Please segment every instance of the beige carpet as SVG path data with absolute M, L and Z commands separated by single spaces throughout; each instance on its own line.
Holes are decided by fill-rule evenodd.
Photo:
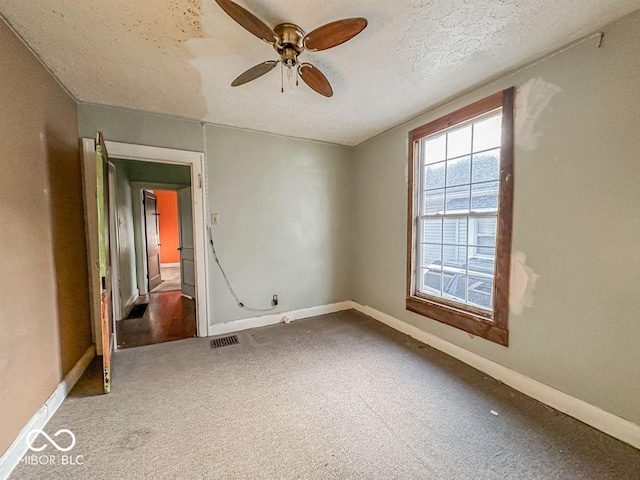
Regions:
M 45 428 L 49 433 L 68 427 L 78 436 L 73 455 L 84 455 L 83 466 L 19 466 L 12 478 L 136 479 L 140 478 L 217 479 L 640 479 L 640 452 L 535 401 L 465 365 L 356 312 L 350 311 L 239 333 L 240 344 L 211 350 L 208 339 L 193 339 L 119 351 L 115 355 L 112 394 L 90 397 L 91 377 L 86 375 Z
M 161 267 L 161 277 L 162 283 L 157 287 L 150 292 L 152 293 L 165 292 L 172 291 L 181 290 L 181 284 L 180 267 Z

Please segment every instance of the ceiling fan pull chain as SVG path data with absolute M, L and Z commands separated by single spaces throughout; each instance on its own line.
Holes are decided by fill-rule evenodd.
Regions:
M 281 67 L 281 93 L 284 93 L 284 79 L 283 64 L 282 62 L 280 63 Z
M 293 76 L 292 67 L 290 66 L 288 66 L 287 74 L 288 84 L 290 90 L 293 88 L 292 77 Z
M 297 67 L 296 69 L 296 82 L 295 84 L 297 88 L 299 85 L 299 72 Z

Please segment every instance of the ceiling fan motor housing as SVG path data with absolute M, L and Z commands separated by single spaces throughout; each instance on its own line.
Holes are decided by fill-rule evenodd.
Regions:
M 280 55 L 284 64 L 290 67 L 294 67 L 298 64 L 297 56 L 304 51 L 304 40 L 305 34 L 303 30 L 295 24 L 288 23 L 284 23 L 275 27 L 274 31 L 278 38 L 278 42 L 273 46 Z

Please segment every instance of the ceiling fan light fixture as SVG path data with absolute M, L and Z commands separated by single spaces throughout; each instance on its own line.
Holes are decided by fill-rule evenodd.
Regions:
M 273 30 L 247 10 L 230 0 L 216 0 L 219 6 L 233 19 L 244 28 L 254 35 L 271 44 L 281 57 L 278 61 L 268 61 L 251 68 L 242 74 L 232 82 L 232 86 L 238 86 L 253 80 L 263 75 L 281 63 L 281 92 L 284 93 L 284 81 L 283 66 L 288 68 L 287 74 L 290 84 L 294 69 L 296 69 L 296 87 L 299 83 L 298 76 L 311 88 L 318 93 L 326 97 L 330 97 L 334 94 L 330 83 L 320 70 L 308 63 L 301 64 L 298 60 L 298 56 L 305 51 L 319 51 L 328 49 L 342 44 L 359 34 L 368 24 L 367 20 L 361 17 L 338 20 L 322 26 L 307 34 L 298 26 L 292 23 L 283 23 L 276 26 Z

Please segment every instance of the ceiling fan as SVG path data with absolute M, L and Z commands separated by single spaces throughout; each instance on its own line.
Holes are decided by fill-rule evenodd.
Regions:
M 294 70 L 308 86 L 318 93 L 326 97 L 330 97 L 334 94 L 330 83 L 321 71 L 310 63 L 299 63 L 298 56 L 305 51 L 315 52 L 328 49 L 339 45 L 353 38 L 366 28 L 368 21 L 364 18 L 349 18 L 332 22 L 315 29 L 307 34 L 297 25 L 290 23 L 282 23 L 272 29 L 250 12 L 237 4 L 230 0 L 215 0 L 218 4 L 230 17 L 247 30 L 267 43 L 271 44 L 280 56 L 280 60 L 270 60 L 259 64 L 244 72 L 233 81 L 231 85 L 236 87 L 256 79 L 269 72 L 279 64 L 288 68 L 287 75 L 291 78 Z M 284 81 L 282 72 L 282 87 L 280 91 L 284 92 Z

